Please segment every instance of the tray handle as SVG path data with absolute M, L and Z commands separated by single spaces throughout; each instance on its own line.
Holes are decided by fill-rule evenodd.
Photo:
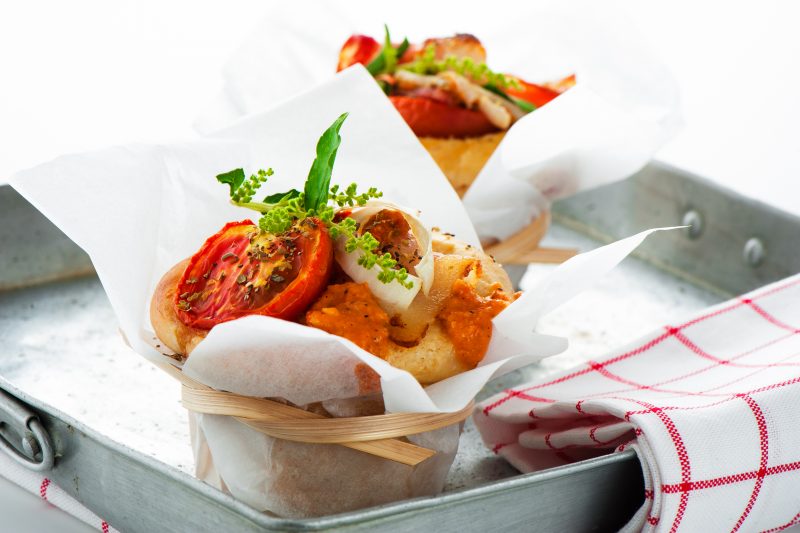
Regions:
M 0 449 L 4 451 L 13 459 L 24 466 L 35 471 L 45 471 L 51 469 L 54 464 L 54 453 L 49 434 L 36 415 L 25 405 L 5 391 L 0 388 Z M 13 445 L 8 439 L 15 432 L 21 436 L 19 447 Z M 5 426 L 11 427 L 14 431 L 2 431 Z

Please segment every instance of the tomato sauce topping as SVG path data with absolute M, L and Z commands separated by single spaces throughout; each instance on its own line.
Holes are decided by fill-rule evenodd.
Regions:
M 389 317 L 375 299 L 366 284 L 350 282 L 337 285 L 330 285 L 320 298 L 315 302 L 305 315 L 305 321 L 308 325 L 348 339 L 365 350 L 379 357 L 385 357 L 390 348 L 389 331 Z
M 473 286 L 463 279 L 459 279 L 454 282 L 451 295 L 445 302 L 437 317 L 443 326 L 456 351 L 456 356 L 469 368 L 475 368 L 485 355 L 492 335 L 492 319 L 508 306 L 509 298 L 503 291 L 499 290 L 487 297 L 483 297 L 477 294 Z

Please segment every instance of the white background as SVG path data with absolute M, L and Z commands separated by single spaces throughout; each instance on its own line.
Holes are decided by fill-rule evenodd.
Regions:
M 45 1 L 0 3 L 0 182 L 13 172 L 64 153 L 135 141 L 168 140 L 192 136 L 191 121 L 220 89 L 220 67 L 265 12 L 268 4 L 254 0 L 229 0 L 225 2 L 156 1 L 114 2 L 78 0 L 69 2 Z M 645 35 L 674 74 L 681 88 L 686 126 L 656 157 L 729 186 L 745 194 L 800 214 L 800 32 L 800 2 L 786 1 L 676 1 L 666 2 L 623 0 L 619 3 L 633 24 Z M 57 515 L 31 496 L 27 502 L 19 490 L 0 480 L 0 517 L 36 513 L 33 522 L 3 523 L 17 531 L 66 530 L 68 522 L 52 522 Z M 436 11 L 419 16 L 443 16 L 458 3 L 429 3 Z M 475 16 L 510 17 L 487 1 L 486 9 Z

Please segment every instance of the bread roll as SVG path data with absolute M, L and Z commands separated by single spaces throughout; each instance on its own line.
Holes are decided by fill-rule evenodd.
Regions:
M 507 274 L 493 259 L 482 251 L 449 235 L 434 231 L 432 245 L 435 256 L 436 273 L 433 286 L 427 296 L 420 292 L 408 310 L 390 317 L 382 312 L 368 290 L 351 291 L 361 299 L 367 298 L 372 308 L 383 314 L 383 319 L 376 323 L 373 312 L 370 327 L 382 327 L 379 349 L 371 350 L 394 366 L 410 372 L 421 384 L 430 384 L 473 368 L 484 355 L 491 333 L 490 318 L 513 299 L 513 290 Z M 165 345 L 179 355 L 188 356 L 197 344 L 207 335 L 207 331 L 189 327 L 181 322 L 175 310 L 175 293 L 188 260 L 177 264 L 164 275 L 154 293 L 151 303 L 150 314 L 155 333 Z M 353 306 L 363 303 L 353 299 L 321 305 L 327 294 L 327 289 L 306 315 L 306 322 L 332 333 L 344 336 L 363 346 L 364 329 L 353 325 L 342 328 L 328 327 L 312 317 L 313 312 L 323 316 L 337 315 L 346 308 L 334 308 L 339 305 Z M 442 314 L 459 282 L 481 307 L 468 321 L 454 323 L 443 318 Z M 463 345 L 465 340 L 472 352 L 472 364 L 465 362 Z M 373 392 L 375 387 L 365 385 L 364 392 Z M 464 340 L 463 333 L 472 336 Z
M 155 290 L 150 307 L 150 316 L 152 325 L 157 336 L 161 342 L 178 355 L 188 356 L 194 348 L 206 335 L 207 331 L 189 327 L 179 320 L 175 307 L 175 300 L 176 292 L 180 279 L 188 264 L 189 258 L 175 265 L 163 276 Z
M 498 132 L 470 138 L 444 138 L 420 137 L 419 140 L 428 151 L 447 178 L 460 197 L 463 197 L 504 136 L 506 132 Z

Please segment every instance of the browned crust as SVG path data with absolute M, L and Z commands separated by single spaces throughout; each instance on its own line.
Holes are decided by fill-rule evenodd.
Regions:
M 174 305 L 177 287 L 189 261 L 188 258 L 172 267 L 161 279 L 151 299 L 150 314 L 151 323 L 157 336 L 166 346 L 179 355 L 188 356 L 197 344 L 207 335 L 207 331 L 189 327 L 182 323 L 176 313 Z
M 395 345 L 385 359 L 394 366 L 408 371 L 423 384 L 434 383 L 469 369 L 457 357 L 452 343 L 439 323 L 434 321 L 418 344 L 408 347 Z M 178 354 L 188 356 L 197 344 L 207 335 L 207 331 L 189 327 L 181 322 L 175 310 L 175 293 L 189 259 L 177 264 L 164 275 L 157 286 L 151 301 L 150 316 L 156 334 L 163 344 Z M 481 265 L 480 281 L 487 285 L 498 285 L 508 292 L 512 292 L 510 280 L 504 270 L 485 253 L 449 235 L 434 232 L 433 247 L 435 252 L 439 253 L 460 255 L 477 259 Z M 364 363 L 359 363 L 353 371 L 359 387 L 359 393 L 363 395 L 380 391 L 380 376 Z
M 460 197 L 463 197 L 504 136 L 506 132 L 498 132 L 471 138 L 446 138 L 420 137 L 419 140 L 428 151 Z

